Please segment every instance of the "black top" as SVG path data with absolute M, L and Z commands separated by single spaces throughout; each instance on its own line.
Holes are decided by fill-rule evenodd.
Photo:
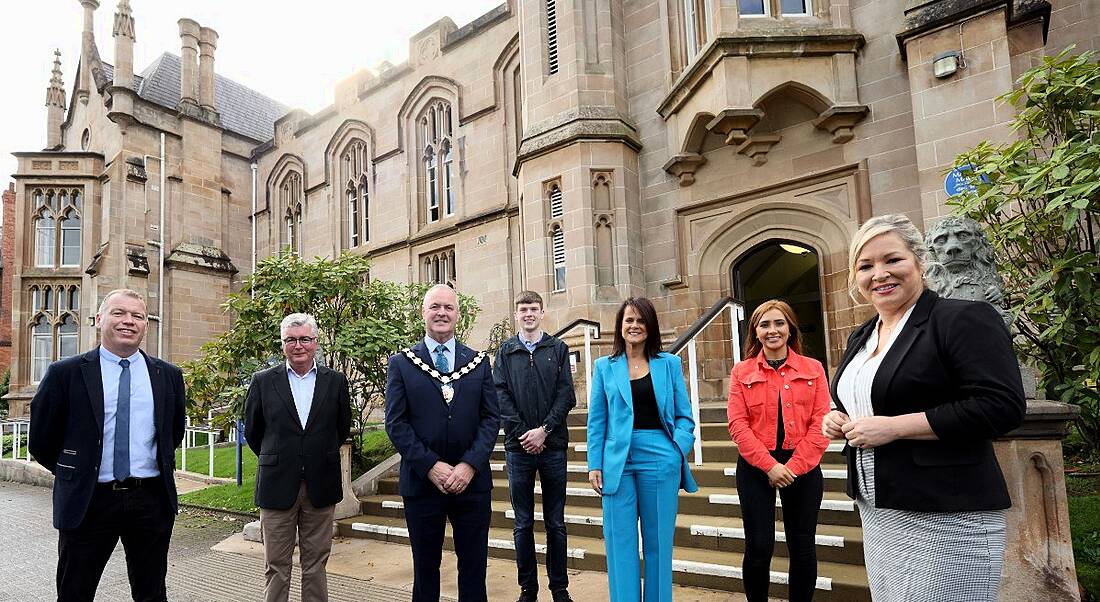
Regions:
M 783 442 L 785 437 L 784 420 L 783 415 L 781 393 L 777 401 L 778 405 L 777 424 L 777 433 L 775 451 L 782 451 Z M 785 357 L 777 360 L 765 359 L 765 360 L 773 370 L 777 370 L 785 363 L 787 358 Z
M 650 374 L 646 374 L 644 377 L 630 381 L 633 402 L 634 418 L 633 429 L 638 430 L 664 430 L 660 419 L 657 404 Z

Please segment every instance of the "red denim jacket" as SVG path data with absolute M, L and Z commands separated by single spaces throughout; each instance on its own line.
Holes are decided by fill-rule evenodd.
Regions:
M 823 417 L 830 411 L 830 397 L 829 386 L 823 367 L 817 360 L 800 355 L 789 349 L 787 361 L 777 371 L 768 365 L 762 353 L 736 364 L 731 371 L 727 410 L 729 431 L 742 457 L 752 465 L 766 472 L 778 463 L 769 453 L 774 450 L 777 436 L 778 399 L 782 398 L 785 435 L 782 448 L 795 450 L 787 466 L 797 477 L 806 473 L 819 464 L 829 442 L 821 431 Z

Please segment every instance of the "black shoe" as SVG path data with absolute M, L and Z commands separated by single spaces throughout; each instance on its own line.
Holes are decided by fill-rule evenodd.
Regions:
M 527 590 L 522 590 L 517 602 L 537 602 L 537 591 Z
M 559 591 L 553 592 L 553 602 L 574 602 L 567 590 L 561 590 Z

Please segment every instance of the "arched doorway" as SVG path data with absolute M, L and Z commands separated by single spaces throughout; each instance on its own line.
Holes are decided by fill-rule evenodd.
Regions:
M 795 311 L 803 331 L 803 354 L 817 359 L 827 366 L 825 338 L 825 327 L 822 308 L 820 270 L 817 252 L 805 244 L 779 239 L 771 239 L 755 247 L 733 264 L 731 276 L 734 295 L 745 303 L 745 320 L 740 327 L 743 338 L 750 314 L 763 302 L 774 298 L 786 301 Z

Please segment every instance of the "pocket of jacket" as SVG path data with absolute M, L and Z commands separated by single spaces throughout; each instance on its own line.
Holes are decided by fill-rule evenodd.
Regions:
M 763 404 L 765 400 L 766 394 L 760 393 L 766 385 L 766 381 L 760 377 L 752 375 L 738 379 L 744 389 L 744 398 L 746 406 L 758 406 Z
M 75 473 L 75 467 L 73 466 L 58 463 L 56 464 L 54 474 L 57 479 L 66 480 L 72 480 Z
M 260 454 L 258 457 L 258 465 L 263 466 L 272 466 L 278 464 L 278 454 Z

